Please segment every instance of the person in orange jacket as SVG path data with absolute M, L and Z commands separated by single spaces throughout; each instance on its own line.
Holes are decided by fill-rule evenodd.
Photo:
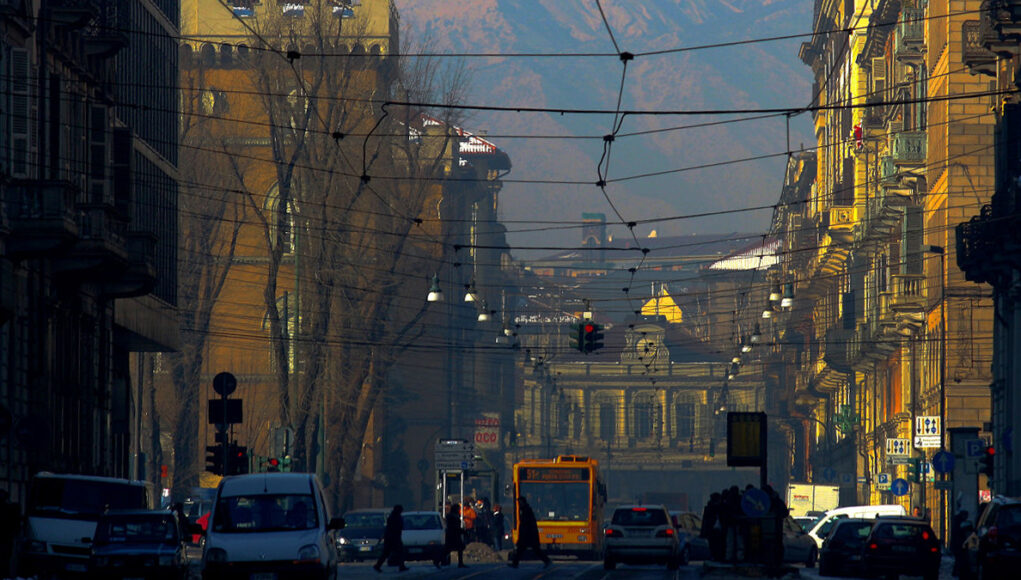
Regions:
M 477 514 L 470 501 L 465 501 L 462 511 L 464 526 L 464 530 L 469 542 L 476 541 L 475 532 L 475 526 Z

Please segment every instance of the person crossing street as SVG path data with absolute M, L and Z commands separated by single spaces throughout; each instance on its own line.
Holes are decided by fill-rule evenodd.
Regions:
M 373 567 L 376 572 L 382 572 L 381 567 L 383 563 L 392 556 L 396 564 L 401 572 L 409 570 L 405 565 L 404 556 L 404 547 L 402 539 L 403 527 L 403 505 L 397 504 L 394 507 L 386 521 L 383 537 L 383 549 L 379 558 Z
M 518 501 L 518 539 L 510 567 L 517 568 L 522 555 L 525 549 L 531 549 L 543 562 L 545 567 L 549 567 L 552 563 L 550 559 L 541 548 L 537 522 L 533 510 L 524 496 L 519 496 Z

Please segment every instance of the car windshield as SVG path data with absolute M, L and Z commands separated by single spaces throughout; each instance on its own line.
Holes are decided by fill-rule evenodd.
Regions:
M 867 536 L 871 528 L 871 522 L 848 522 L 836 527 L 833 531 L 830 537 L 831 540 L 849 541 L 862 540 Z
M 148 509 L 145 486 L 126 482 L 101 481 L 51 477 L 41 477 L 33 480 L 28 509 L 28 513 L 35 516 L 98 520 L 100 514 L 107 510 Z
M 346 528 L 381 528 L 385 527 L 385 515 L 382 513 L 349 513 L 344 516 Z
M 94 544 L 139 543 L 166 543 L 173 544 L 178 542 L 178 530 L 175 520 L 171 517 L 160 515 L 156 516 L 148 515 L 126 515 L 122 516 L 110 516 L 102 518 L 97 526 Z
M 891 523 L 878 525 L 873 533 L 873 538 L 878 539 L 913 540 L 918 538 L 929 539 L 933 537 L 933 533 L 927 525 Z
M 1013 504 L 1009 505 L 1004 505 L 997 514 L 995 523 L 998 528 L 1012 528 L 1021 527 L 1021 504 Z
M 573 483 L 521 482 L 519 486 L 520 494 L 526 497 L 538 521 L 584 521 L 588 520 L 589 482 Z
M 833 526 L 839 521 L 843 519 L 847 519 L 847 516 L 842 514 L 836 516 L 822 524 L 817 531 L 818 536 L 821 538 L 825 538 L 829 533 Z
M 241 533 L 286 530 L 302 530 L 318 528 L 319 524 L 313 496 L 309 494 L 284 495 L 264 494 L 260 495 L 219 497 L 213 516 L 212 529 L 219 532 L 237 532 Z
M 438 514 L 406 514 L 402 516 L 403 524 L 405 530 L 435 530 L 442 529 L 441 519 Z
M 634 508 L 628 509 L 620 509 L 615 511 L 612 520 L 612 524 L 626 526 L 654 526 L 665 525 L 667 521 L 665 513 L 660 509 Z

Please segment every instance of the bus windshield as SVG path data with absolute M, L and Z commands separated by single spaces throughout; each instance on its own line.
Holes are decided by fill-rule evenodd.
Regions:
M 526 497 L 533 510 L 538 521 L 586 521 L 589 517 L 589 482 L 556 483 L 538 482 L 520 482 L 519 487 L 520 494 Z
M 148 507 L 145 486 L 128 482 L 119 482 L 53 477 L 40 477 L 33 481 L 27 513 L 32 516 L 95 520 L 106 510 L 143 509 Z

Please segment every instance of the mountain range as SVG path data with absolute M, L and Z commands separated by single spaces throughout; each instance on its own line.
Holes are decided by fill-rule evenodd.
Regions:
M 805 107 L 811 99 L 811 72 L 798 58 L 799 47 L 813 27 L 811 0 L 599 0 L 397 0 L 402 35 L 422 52 L 462 55 L 471 80 L 464 103 L 501 110 L 468 110 L 463 128 L 486 136 L 509 155 L 513 165 L 500 196 L 500 217 L 507 224 L 513 253 L 520 257 L 549 253 L 553 248 L 577 246 L 581 230 L 563 222 L 580 222 L 582 212 L 605 212 L 609 223 L 637 221 L 636 236 L 767 230 L 771 211 L 749 209 L 772 205 L 778 200 L 788 148 L 797 150 L 812 137 L 810 115 L 754 114 L 749 110 Z M 611 143 L 602 138 L 613 132 L 618 109 L 635 113 L 617 119 L 618 129 Z M 543 112 L 504 110 L 516 107 L 555 110 Z M 607 182 L 605 192 L 594 184 L 603 176 Z M 627 62 L 618 57 L 623 51 L 636 55 Z M 615 235 L 630 235 L 623 227 Z

